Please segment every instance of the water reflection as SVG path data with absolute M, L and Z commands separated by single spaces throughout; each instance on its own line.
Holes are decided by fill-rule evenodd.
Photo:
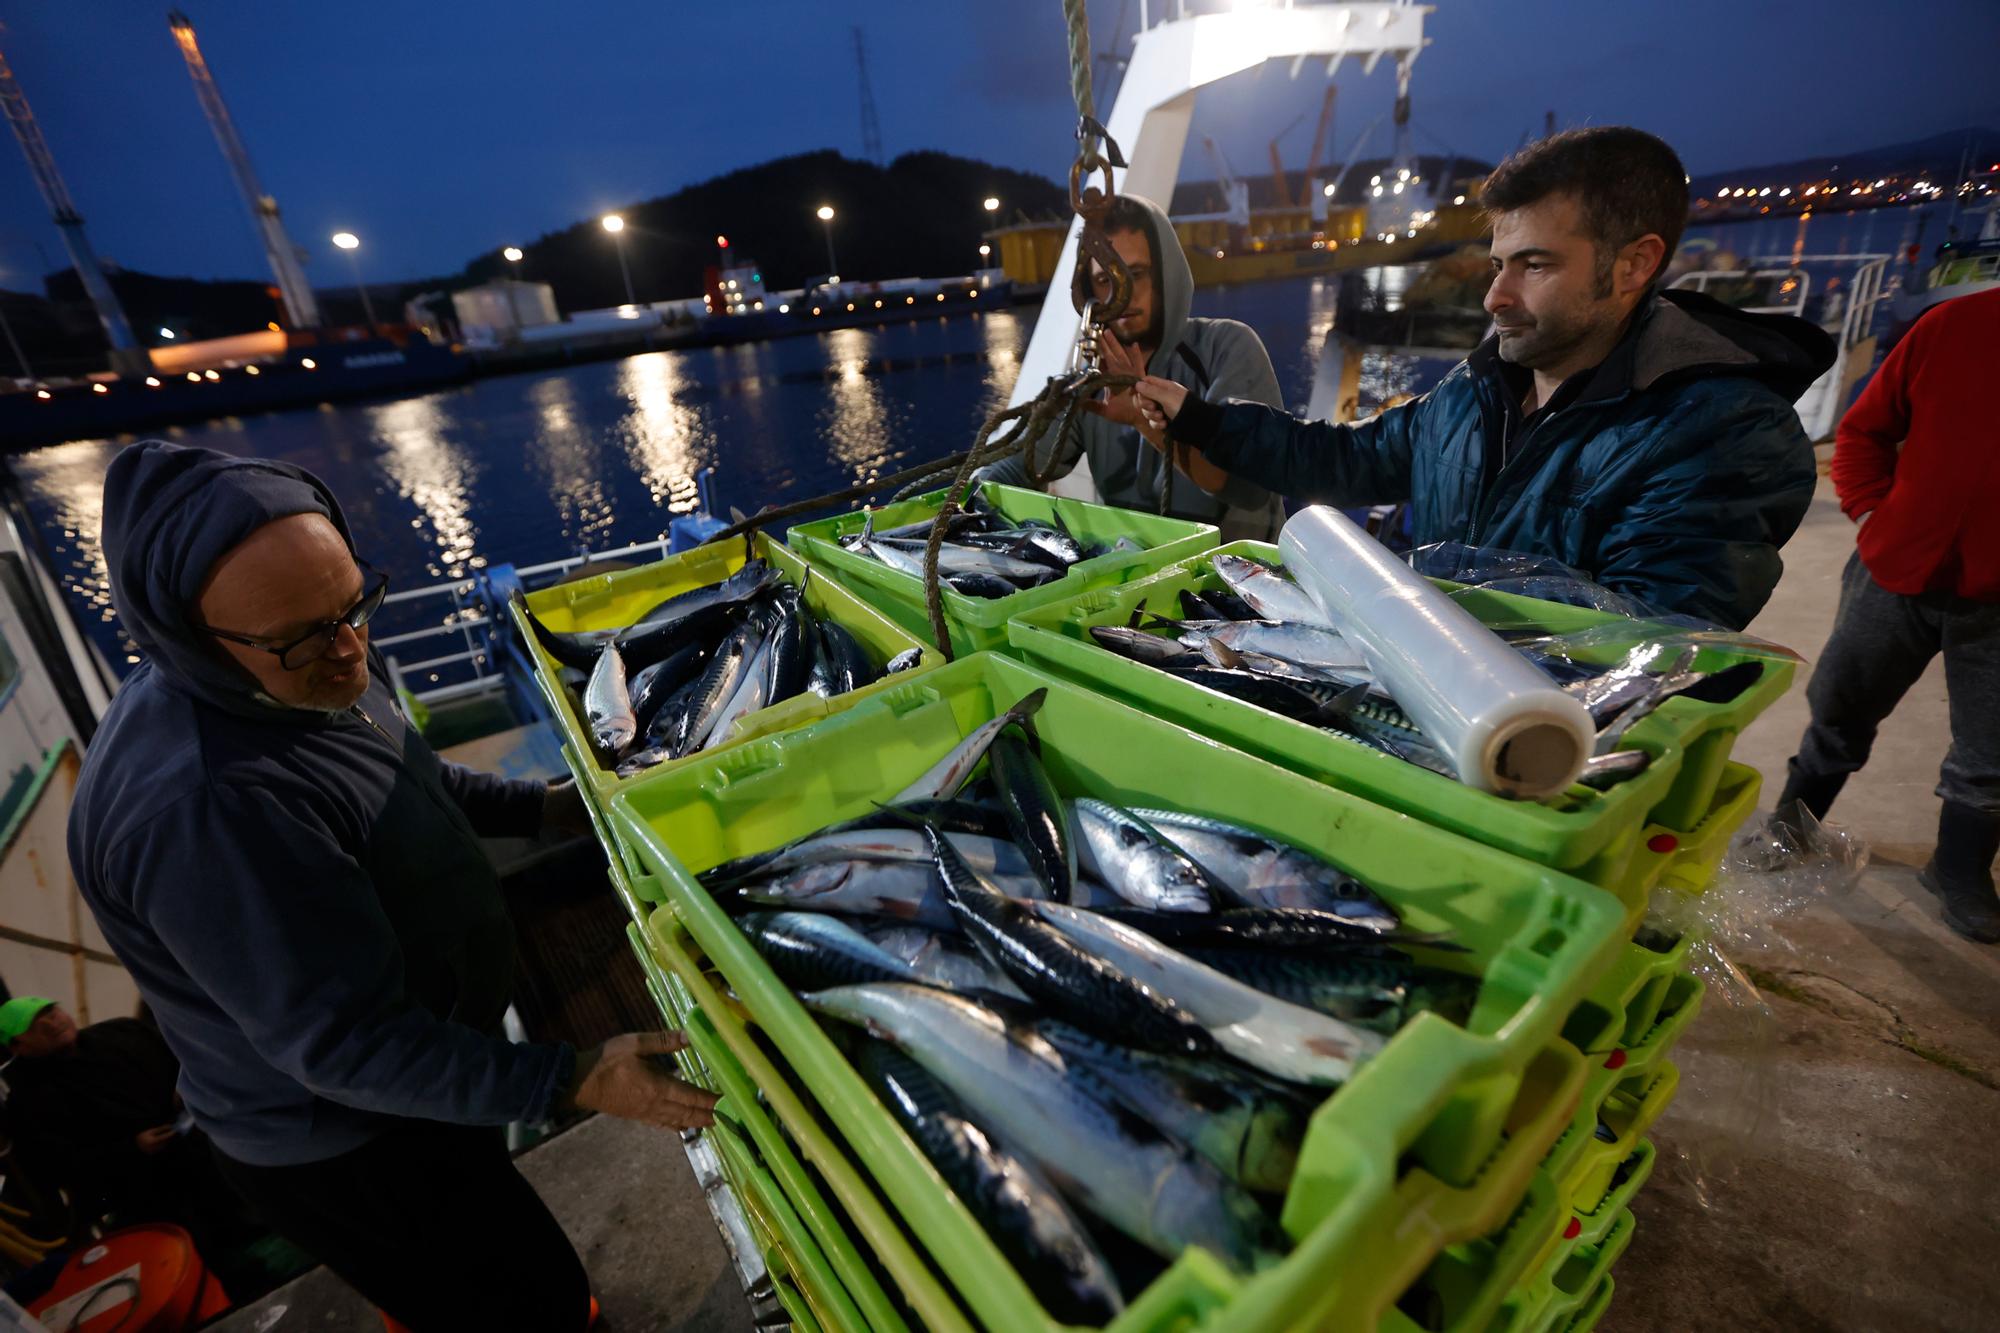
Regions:
M 697 505 L 696 472 L 714 457 L 714 434 L 700 407 L 682 401 L 680 359 L 671 353 L 657 352 L 628 359 L 620 365 L 617 386 L 632 407 L 619 428 L 628 457 L 649 491 L 654 505 L 678 513 L 691 512 Z M 753 394 L 759 379 L 753 372 L 745 382 Z
M 694 477 L 714 465 L 717 506 L 754 508 L 829 492 L 966 446 L 977 426 L 1010 388 L 1035 313 L 1022 309 L 888 324 L 738 347 L 675 351 L 488 378 L 406 402 L 332 405 L 176 427 L 159 433 L 188 444 L 291 462 L 315 472 L 340 496 L 359 546 L 407 587 L 468 574 L 486 563 L 539 564 L 588 547 L 604 549 L 658 538 L 671 515 L 695 505 Z M 98 537 L 103 472 L 119 443 L 92 441 L 51 447 L 9 459 L 76 614 L 112 663 L 122 666 L 130 649 L 118 638 Z M 1284 305 L 1266 288 L 1244 288 L 1227 311 L 1284 345 L 1289 337 Z
M 1020 366 L 1020 349 L 1026 344 L 1026 331 L 1020 319 L 1012 310 L 1001 309 L 985 312 L 980 320 L 984 361 L 987 368 L 984 378 L 985 398 L 983 410 L 988 415 L 1006 405 L 1012 393 Z
M 449 417 L 438 394 L 368 408 L 367 420 L 370 433 L 381 448 L 380 461 L 402 495 L 419 509 L 423 517 L 412 520 L 412 527 L 430 526 L 435 557 L 427 566 L 432 577 L 457 577 L 485 562 L 476 558 L 478 527 L 471 514 L 471 498 L 477 489 L 478 463 L 471 453 L 448 438 Z
M 117 621 L 101 538 L 104 472 L 122 447 L 108 440 L 77 441 L 39 450 L 14 463 L 25 488 L 53 512 L 40 526 L 54 572 L 86 621 L 116 627 Z M 121 653 L 127 662 L 136 662 L 129 641 L 119 634 Z
M 581 412 L 570 377 L 557 375 L 544 378 L 534 384 L 527 395 L 536 410 L 538 428 L 529 450 L 544 476 L 551 499 L 555 502 L 565 543 L 575 548 L 609 544 L 601 541 L 613 528 L 614 512 L 593 436 L 581 422 Z
M 821 413 L 830 454 L 847 470 L 849 485 L 881 475 L 893 453 L 888 414 L 880 388 L 867 373 L 877 336 L 871 330 L 852 328 L 831 332 L 826 338 L 829 354 L 829 404 Z

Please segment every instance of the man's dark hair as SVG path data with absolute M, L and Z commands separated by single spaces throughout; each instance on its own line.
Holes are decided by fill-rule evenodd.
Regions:
M 1599 292 L 1606 295 L 1616 251 L 1648 234 L 1659 234 L 1665 246 L 1656 280 L 1676 256 L 1688 211 L 1687 174 L 1675 151 L 1660 138 L 1632 127 L 1610 126 L 1566 130 L 1513 153 L 1494 170 L 1482 186 L 1481 203 L 1489 216 L 1528 207 L 1552 195 L 1567 193 L 1577 200 L 1586 230 L 1595 244 Z

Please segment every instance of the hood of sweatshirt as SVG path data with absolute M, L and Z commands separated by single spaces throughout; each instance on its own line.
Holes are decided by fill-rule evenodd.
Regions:
M 218 559 L 266 523 L 305 512 L 328 517 L 352 550 L 352 538 L 341 508 L 323 481 L 290 464 L 147 440 L 124 449 L 108 468 L 104 482 L 102 538 L 114 603 L 124 628 L 162 677 L 179 690 L 231 711 L 268 715 L 252 678 L 218 650 L 212 637 L 199 628 L 195 610 L 201 587 Z

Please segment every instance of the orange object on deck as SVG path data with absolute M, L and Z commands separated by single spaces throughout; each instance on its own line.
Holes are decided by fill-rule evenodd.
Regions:
M 231 1308 L 232 1303 L 218 1280 L 208 1272 L 186 1230 L 170 1224 L 151 1224 L 118 1230 L 73 1254 L 48 1292 L 29 1307 L 29 1312 L 52 1328 L 73 1329 L 78 1333 L 174 1333 L 192 1329 Z

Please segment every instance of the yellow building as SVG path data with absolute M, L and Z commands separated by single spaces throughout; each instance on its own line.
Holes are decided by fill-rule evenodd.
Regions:
M 1330 209 L 1324 222 L 1316 225 L 1308 208 L 1252 210 L 1247 228 L 1218 215 L 1176 219 L 1174 224 L 1198 285 L 1259 281 L 1404 262 L 1425 249 L 1472 240 L 1486 234 L 1483 214 L 1474 206 L 1444 207 L 1416 236 L 1391 242 L 1363 241 L 1367 209 L 1358 206 Z M 1053 279 L 1068 227 L 1067 221 L 1020 224 L 989 234 L 997 246 L 1001 266 L 1017 291 L 1040 291 Z

